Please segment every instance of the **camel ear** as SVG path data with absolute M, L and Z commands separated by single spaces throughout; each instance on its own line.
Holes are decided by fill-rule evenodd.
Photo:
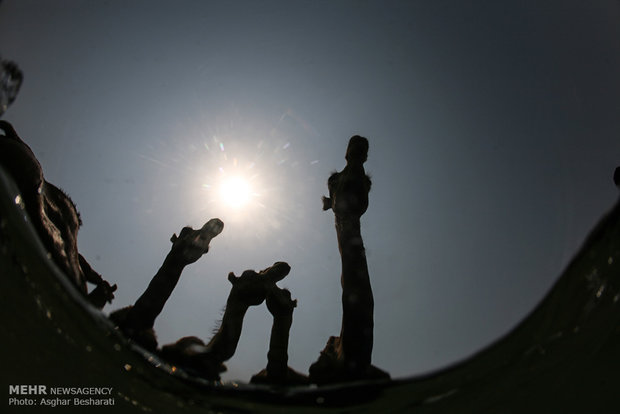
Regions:
M 239 278 L 235 276 L 236 275 L 232 272 L 231 271 L 228 275 L 228 280 L 234 285 Z
M 1 122 L 0 120 L 0 130 L 2 130 L 7 138 L 19 139 L 19 138 L 12 125 L 8 122 L 2 120 Z
M 324 211 L 326 211 L 330 209 L 332 205 L 332 199 L 324 196 L 322 196 L 323 208 Z
M 170 240 L 173 244 L 177 241 L 178 237 L 175 232 L 171 237 Z

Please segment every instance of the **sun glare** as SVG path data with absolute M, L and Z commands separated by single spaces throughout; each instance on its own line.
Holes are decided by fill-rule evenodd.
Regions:
M 224 205 L 237 209 L 246 205 L 250 199 L 252 192 L 248 181 L 240 177 L 233 177 L 222 180 L 219 186 L 219 191 L 221 199 Z

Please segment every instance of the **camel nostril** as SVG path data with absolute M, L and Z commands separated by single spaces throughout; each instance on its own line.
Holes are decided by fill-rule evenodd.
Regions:
M 206 233 L 213 234 L 213 238 L 221 233 L 224 227 L 224 223 L 219 219 L 215 218 L 210 220 L 202 227 L 201 232 L 201 233 L 205 234 Z
M 274 265 L 277 271 L 281 272 L 284 276 L 288 275 L 291 269 L 290 265 L 288 263 L 284 262 L 276 262 Z
M 224 227 L 224 222 L 217 218 L 212 220 L 213 222 L 213 224 L 214 230 L 218 232 L 218 233 L 222 231 Z

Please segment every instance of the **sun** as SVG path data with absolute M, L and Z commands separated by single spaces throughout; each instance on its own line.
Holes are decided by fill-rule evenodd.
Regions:
M 223 178 L 219 184 L 219 193 L 221 201 L 225 206 L 236 209 L 239 209 L 245 206 L 250 200 L 252 195 L 252 191 L 249 181 L 239 176 L 235 177 Z

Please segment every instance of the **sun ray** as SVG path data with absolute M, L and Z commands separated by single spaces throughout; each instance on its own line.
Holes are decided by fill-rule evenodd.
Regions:
M 252 190 L 249 181 L 240 176 L 233 177 L 222 179 L 219 185 L 219 194 L 223 203 L 227 206 L 235 209 L 239 209 L 246 205 L 252 196 Z

